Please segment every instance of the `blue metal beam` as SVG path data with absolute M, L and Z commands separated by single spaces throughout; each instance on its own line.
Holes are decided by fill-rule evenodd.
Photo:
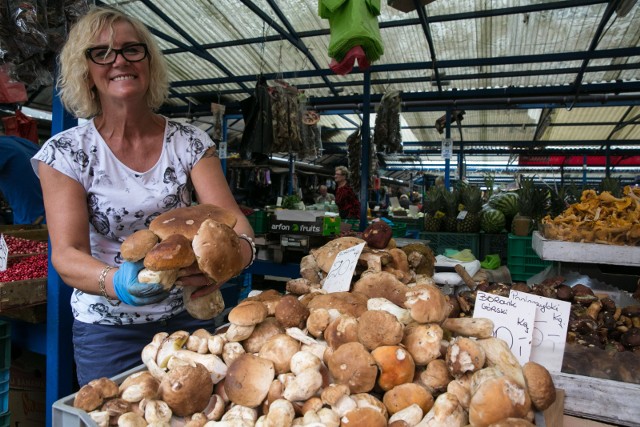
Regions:
M 425 35 L 429 49 L 431 60 L 433 65 L 432 69 L 439 92 L 442 92 L 442 83 L 439 72 L 437 64 L 437 57 L 427 18 L 426 10 L 425 6 L 421 6 L 420 0 L 413 0 L 414 5 L 418 14 L 420 24 Z

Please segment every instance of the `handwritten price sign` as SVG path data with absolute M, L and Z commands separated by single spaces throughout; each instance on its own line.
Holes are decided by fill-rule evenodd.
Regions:
M 487 318 L 493 321 L 494 325 L 494 336 L 503 340 L 508 344 L 513 353 L 521 364 L 528 362 L 530 357 L 536 310 L 535 304 L 527 301 L 521 301 L 492 294 L 479 291 L 477 294 L 473 316 L 477 318 Z
M 0 234 L 0 271 L 4 271 L 7 269 L 8 253 L 8 247 L 4 238 L 4 235 Z
M 355 268 L 359 257 L 363 249 L 365 244 L 363 243 L 356 246 L 349 248 L 338 253 L 326 278 L 323 287 L 328 293 L 337 292 L 344 292 L 349 291 Z
M 510 295 L 510 300 L 532 303 L 536 306 L 532 346 L 530 360 L 538 363 L 544 366 L 551 372 L 560 372 L 561 370 L 566 340 L 571 304 L 568 302 L 511 290 Z

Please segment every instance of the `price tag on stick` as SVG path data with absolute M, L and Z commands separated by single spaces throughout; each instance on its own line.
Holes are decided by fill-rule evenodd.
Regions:
M 533 332 L 530 360 L 539 363 L 552 372 L 559 372 L 561 371 L 570 314 L 571 304 L 567 302 L 512 290 L 510 293 L 510 299 L 520 301 L 532 302 L 536 307 L 536 311 Z
M 8 247 L 4 238 L 4 234 L 0 234 L 0 271 L 4 271 L 7 269 L 8 255 Z
M 363 243 L 344 250 L 338 253 L 326 278 L 323 287 L 328 293 L 339 292 L 345 292 L 349 291 L 357 262 L 365 244 Z
M 494 324 L 494 337 L 504 340 L 507 344 L 520 363 L 523 364 L 529 361 L 531 350 L 536 308 L 535 304 L 525 301 L 519 301 L 480 291 L 477 294 L 473 316 L 476 318 L 488 318 L 492 320 Z

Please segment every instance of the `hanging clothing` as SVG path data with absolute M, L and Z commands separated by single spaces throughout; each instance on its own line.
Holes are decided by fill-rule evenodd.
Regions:
M 240 102 L 242 112 L 245 126 L 240 145 L 240 154 L 241 158 L 246 159 L 252 158 L 253 153 L 270 154 L 273 142 L 273 131 L 271 99 L 265 78 L 260 77 L 257 82 L 254 94 Z

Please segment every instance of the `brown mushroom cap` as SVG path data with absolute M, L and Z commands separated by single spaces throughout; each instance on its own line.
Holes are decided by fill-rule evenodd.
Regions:
M 342 315 L 329 323 L 329 324 L 325 329 L 323 335 L 326 342 L 329 347 L 335 350 L 345 343 L 358 341 L 358 322 L 355 317 L 348 315 Z
M 285 295 L 280 300 L 275 309 L 275 316 L 276 318 L 284 328 L 297 327 L 301 329 L 304 328 L 307 319 L 309 315 L 309 310 L 293 295 Z
M 535 362 L 528 362 L 523 365 L 523 373 L 528 391 L 534 408 L 539 411 L 543 411 L 554 403 L 556 396 L 556 390 L 551 376 L 548 370 L 543 366 Z
M 390 346 L 398 344 L 402 341 L 403 335 L 404 325 L 398 321 L 396 317 L 387 311 L 377 310 L 368 310 L 361 315 L 358 319 L 358 324 L 357 333 L 358 339 L 369 351 L 381 346 Z
M 525 419 L 521 418 L 507 418 L 492 424 L 488 427 L 535 427 L 535 425 Z
M 446 360 L 449 371 L 454 378 L 457 378 L 468 372 L 474 372 L 479 370 L 484 366 L 485 360 L 485 354 L 483 348 L 478 345 L 475 340 L 464 337 L 459 337 L 452 339 L 447 349 Z
M 247 353 L 258 353 L 265 342 L 274 335 L 280 334 L 284 334 L 285 330 L 274 317 L 267 317 L 261 322 L 257 324 L 249 337 L 242 341 L 242 345 Z
M 392 274 L 385 271 L 381 271 L 364 275 L 353 285 L 353 292 L 358 292 L 363 294 L 370 298 L 384 298 L 401 307 L 405 307 L 406 294 L 409 288 Z
M 353 291 L 355 292 L 337 292 L 326 294 L 317 295 L 308 303 L 307 307 L 311 310 L 319 308 L 331 309 L 335 309 L 342 314 L 347 314 L 356 318 L 358 318 L 361 314 L 367 310 L 367 303 L 368 297 L 361 293 Z
M 74 398 L 73 406 L 77 408 L 81 409 L 87 412 L 90 412 L 101 406 L 103 402 L 103 399 L 100 394 L 98 390 L 89 384 L 85 385 L 79 390 Z
M 336 383 L 341 384 L 345 384 L 349 386 L 351 393 L 369 392 L 375 385 L 378 369 L 375 361 L 371 355 L 361 343 L 357 342 L 352 342 L 341 345 L 331 356 L 328 362 L 328 368 Z
M 274 363 L 269 360 L 249 354 L 244 354 L 239 357 L 230 365 L 226 375 L 224 389 L 229 399 L 235 404 L 254 408 L 260 405 L 267 395 L 275 375 Z
M 101 397 L 105 399 L 109 399 L 114 397 L 119 394 L 119 388 L 118 384 L 114 381 L 106 377 L 100 377 L 102 378 L 95 379 L 89 382 L 88 384 L 97 389 Z
M 482 427 L 491 425 L 491 424 L 510 417 L 519 418 L 525 417 L 531 408 L 531 401 L 528 394 L 525 389 L 518 384 L 515 380 L 508 376 L 500 377 L 489 379 L 480 384 L 476 392 L 472 395 L 469 407 L 469 420 L 472 425 Z
M 190 296 L 198 289 L 191 286 L 185 286 L 183 289 L 183 297 L 186 310 L 194 318 L 202 320 L 210 320 L 217 316 L 224 311 L 225 305 L 221 291 L 218 289 L 204 296 L 194 299 Z
M 272 316 L 275 315 L 275 309 L 283 295 L 275 289 L 269 289 L 259 293 L 259 294 L 248 297 L 242 301 L 259 301 L 263 303 L 267 308 L 268 316 Z
M 378 377 L 378 384 L 382 390 L 387 391 L 398 385 L 411 382 L 415 373 L 415 364 L 410 354 L 403 347 L 394 345 L 388 346 L 380 346 L 373 350 L 371 354 L 376 362 L 380 370 L 380 374 Z
M 155 271 L 174 270 L 188 267 L 194 263 L 196 258 L 190 242 L 187 238 L 180 234 L 172 234 L 153 247 L 146 255 L 144 259 L 144 266 L 149 269 Z
M 174 414 L 178 416 L 185 416 L 202 411 L 206 408 L 212 394 L 214 385 L 209 372 L 201 363 L 195 363 L 194 365 L 188 364 L 176 366 L 169 370 L 167 374 L 161 381 L 159 391 L 160 398 L 168 404 Z
M 158 216 L 149 223 L 149 230 L 156 234 L 160 239 L 164 239 L 172 234 L 183 234 L 187 239 L 192 240 L 203 222 L 208 219 L 224 224 L 231 228 L 235 226 L 237 219 L 235 215 L 229 210 L 210 204 L 201 204 L 192 206 L 173 209 Z
M 290 372 L 290 361 L 293 355 L 300 350 L 300 342 L 285 334 L 279 334 L 271 337 L 262 345 L 257 356 L 272 362 L 276 374 L 280 374 Z
M 307 331 L 313 336 L 317 338 L 323 335 L 324 332 L 328 326 L 331 321 L 331 316 L 327 309 L 322 308 L 320 309 L 316 309 L 311 311 L 306 323 Z
M 418 382 L 428 390 L 432 395 L 437 395 L 446 391 L 448 384 L 453 379 L 447 367 L 445 359 L 435 359 L 428 363 L 426 369 L 419 374 Z
M 440 289 L 435 286 L 426 284 L 416 286 L 410 289 L 406 294 L 405 307 L 410 310 L 411 317 L 418 323 L 440 323 L 447 318 L 452 308 L 446 296 Z
M 367 243 L 368 246 L 375 249 L 381 249 L 385 248 L 388 244 L 392 237 L 392 229 L 386 222 L 382 221 L 376 221 L 371 224 L 364 230 L 363 234 L 363 238 Z
M 267 316 L 267 309 L 261 301 L 245 301 L 232 308 L 228 315 L 229 322 L 242 326 L 250 326 L 255 325 L 263 321 Z
M 360 407 L 352 410 L 348 412 L 340 419 L 340 427 L 387 427 L 387 421 L 383 415 L 378 411 L 369 407 Z
M 405 409 L 413 404 L 417 404 L 425 414 L 430 410 L 434 403 L 434 397 L 425 388 L 413 383 L 406 383 L 404 384 L 400 384 L 387 391 L 383 397 L 383 402 L 390 414 L 394 414 L 399 411 Z
M 402 342 L 412 356 L 416 365 L 426 365 L 440 356 L 440 352 L 441 342 L 443 338 L 444 332 L 440 326 L 436 324 L 409 324 L 404 329 L 404 336 Z
M 222 223 L 207 218 L 201 225 L 193 239 L 193 248 L 198 264 L 200 270 L 217 283 L 223 283 L 241 273 L 244 267 L 244 263 L 238 236 L 232 228 Z
M 342 251 L 366 242 L 364 240 L 353 237 L 341 237 L 330 241 L 321 247 L 316 249 L 312 249 L 311 253 L 314 257 L 318 266 L 323 271 L 328 273 L 330 270 L 337 255 Z
M 159 239 L 157 235 L 148 229 L 142 229 L 144 230 L 139 230 L 128 236 L 122 243 L 120 248 L 121 256 L 125 261 L 136 262 L 144 258 L 149 251 L 158 243 Z

